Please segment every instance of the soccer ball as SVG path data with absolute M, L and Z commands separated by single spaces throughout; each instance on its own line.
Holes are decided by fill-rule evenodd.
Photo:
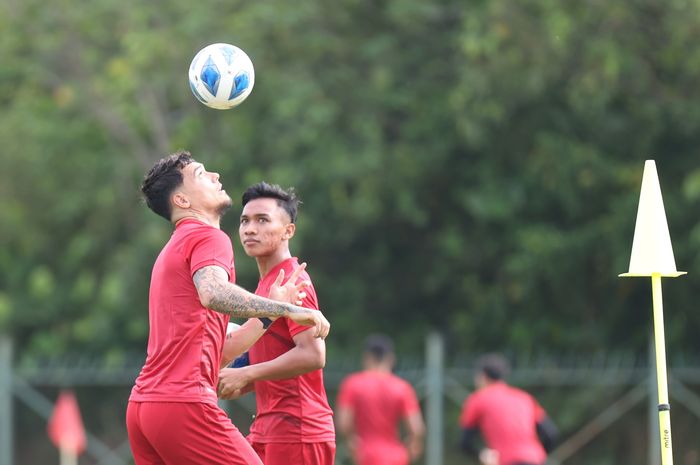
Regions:
M 252 62 L 244 51 L 233 45 L 222 43 L 215 43 L 205 47 L 196 54 L 191 63 L 189 70 L 189 83 L 192 92 L 198 100 L 209 107 L 222 110 L 234 107 L 243 102 L 252 91 L 254 84 L 254 70 Z

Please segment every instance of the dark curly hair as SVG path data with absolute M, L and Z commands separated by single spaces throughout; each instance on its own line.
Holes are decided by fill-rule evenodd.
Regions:
M 175 189 L 183 183 L 182 169 L 194 161 L 190 153 L 186 151 L 179 151 L 159 160 L 148 172 L 145 176 L 141 186 L 141 191 L 148 207 L 155 213 L 171 222 L 172 210 L 170 202 L 170 197 Z

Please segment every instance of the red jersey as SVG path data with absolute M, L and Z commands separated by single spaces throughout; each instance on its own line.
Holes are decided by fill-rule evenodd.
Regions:
M 250 430 L 249 440 L 254 443 L 285 443 L 296 442 L 311 443 L 335 441 L 335 436 L 332 411 L 328 403 L 323 380 L 323 373 L 321 369 L 287 379 L 255 382 L 257 413 Z M 275 359 L 296 346 L 292 337 L 310 328 L 296 323 L 286 318 L 279 318 L 273 322 L 264 334 L 249 350 L 249 359 L 251 364 L 259 363 Z M 264 297 L 269 297 L 270 289 L 282 268 L 288 278 L 299 265 L 296 258 L 290 258 L 277 265 L 261 279 L 255 293 Z M 315 291 L 312 285 L 305 289 L 306 295 L 302 307 L 319 309 Z M 310 281 L 309 275 L 304 271 L 298 279 Z
M 399 437 L 398 429 L 401 420 L 421 410 L 414 390 L 410 384 L 396 375 L 368 370 L 350 375 L 341 383 L 337 400 L 338 407 L 348 408 L 353 412 L 355 432 L 357 436 L 356 452 L 358 464 L 382 464 L 409 463 L 408 452 Z
M 510 386 L 503 382 L 497 382 L 477 391 L 467 398 L 464 404 L 459 422 L 462 428 L 478 428 L 489 448 L 495 449 L 499 453 L 500 465 L 509 465 L 521 462 L 525 463 L 542 464 L 546 461 L 546 453 L 538 438 L 536 430 L 536 424 L 545 418 L 546 414 L 544 410 L 532 396 L 524 391 Z
M 149 295 L 149 336 L 146 362 L 137 379 L 129 400 L 136 401 L 192 402 L 217 402 L 216 392 L 222 348 L 229 316 L 213 311 L 202 306 L 192 278 L 194 273 L 202 267 L 213 265 L 222 267 L 229 275 L 229 282 L 235 282 L 233 249 L 229 237 L 221 230 L 194 219 L 187 219 L 179 221 L 170 239 L 159 255 L 153 267 Z

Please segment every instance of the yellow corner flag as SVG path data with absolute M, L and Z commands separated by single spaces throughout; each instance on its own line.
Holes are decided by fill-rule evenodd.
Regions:
M 670 238 L 655 162 L 651 160 L 646 160 L 644 170 L 629 269 L 628 273 L 619 274 L 623 277 L 651 277 L 652 289 L 654 332 L 658 394 L 658 406 L 662 465 L 673 465 L 669 398 L 668 394 L 661 277 L 677 277 L 686 273 L 677 271 Z

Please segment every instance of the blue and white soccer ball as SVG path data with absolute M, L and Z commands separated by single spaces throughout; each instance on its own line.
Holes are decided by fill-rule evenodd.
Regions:
M 189 81 L 192 92 L 199 101 L 212 108 L 219 109 L 228 109 L 236 106 L 243 102 L 252 91 L 254 84 L 254 70 L 252 62 L 246 53 L 236 46 L 224 43 L 215 43 L 205 47 L 196 54 L 191 63 L 189 70 Z

